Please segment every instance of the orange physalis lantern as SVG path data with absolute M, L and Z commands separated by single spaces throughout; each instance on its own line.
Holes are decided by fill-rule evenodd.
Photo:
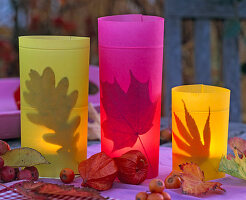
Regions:
M 221 157 L 227 153 L 228 124 L 229 120 L 229 112 L 230 90 L 224 88 L 204 85 L 188 85 L 184 86 L 179 86 L 172 89 L 172 132 L 173 142 L 172 146 L 173 158 L 173 169 L 178 171 L 180 163 L 193 162 L 199 165 L 204 172 L 207 180 L 215 179 L 223 177 L 224 173 L 218 172 L 219 164 Z

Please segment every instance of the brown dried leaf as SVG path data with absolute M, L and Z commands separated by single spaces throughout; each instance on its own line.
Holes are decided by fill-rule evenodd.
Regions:
M 39 194 L 35 192 L 28 190 L 23 187 L 19 185 L 20 186 L 15 186 L 16 191 L 20 194 L 28 198 L 28 199 L 35 200 L 46 200 L 47 198 L 48 197 L 42 194 Z
M 206 182 L 196 179 L 196 177 L 194 175 L 190 174 L 183 174 L 182 177 L 183 180 L 182 185 L 182 192 L 185 194 L 193 195 L 195 196 L 199 196 L 206 193 L 211 190 L 215 190 L 218 189 L 222 191 L 226 191 L 224 189 L 220 187 L 222 184 L 218 182 Z
M 100 199 L 105 199 L 95 190 L 94 190 L 87 188 L 79 188 L 69 185 L 60 185 L 48 183 L 46 183 L 35 189 L 36 192 L 40 194 L 47 194 L 58 195 L 62 195 L 78 197 L 94 197 Z
M 101 196 L 99 192 L 93 189 L 89 188 L 78 188 L 71 185 L 60 185 L 48 183 L 40 182 L 27 181 L 20 184 L 22 185 L 15 186 L 17 192 L 29 198 L 34 199 L 41 200 L 46 199 L 50 199 L 50 195 L 68 196 L 77 197 L 81 197 L 81 199 L 87 198 L 88 197 L 92 198 L 96 200 L 104 200 L 105 198 Z
M 204 127 L 203 134 L 200 134 L 196 123 L 194 118 L 191 115 L 188 110 L 184 101 L 183 101 L 185 113 L 185 117 L 186 127 L 183 121 L 178 117 L 176 113 L 174 113 L 174 118 L 177 125 L 178 133 L 182 136 L 182 140 L 173 130 L 173 137 L 178 147 L 182 150 L 191 155 L 195 157 L 202 157 L 207 158 L 209 154 L 211 138 L 210 121 L 210 108 L 209 111 L 208 116 Z M 203 135 L 204 143 L 203 145 L 201 138 L 201 135 Z
M 230 147 L 232 150 L 237 149 L 238 151 L 238 153 L 241 157 L 244 154 L 246 157 L 246 140 L 243 139 L 238 137 L 232 137 L 234 138 L 230 138 L 228 142 Z
M 179 165 L 180 168 L 183 172 L 183 174 L 192 174 L 196 180 L 199 180 L 204 181 L 204 174 L 203 172 L 197 164 L 191 163 L 185 163 L 187 164 L 183 164 Z
M 69 81 L 67 77 L 63 77 L 56 85 L 56 77 L 54 72 L 51 67 L 46 67 L 40 75 L 37 71 L 31 69 L 29 74 L 30 80 L 26 80 L 26 86 L 28 90 L 23 92 L 23 96 L 25 101 L 34 109 L 27 113 L 27 118 L 33 123 L 39 125 L 44 126 L 52 130 L 52 132 L 43 134 L 43 138 L 45 142 L 57 145 L 61 147 L 61 148 L 57 150 L 57 153 L 61 153 L 64 159 L 65 160 L 69 161 L 73 158 L 75 159 L 77 152 L 78 154 L 77 142 L 80 136 L 76 131 L 79 126 L 82 118 L 78 115 L 71 117 L 71 112 L 75 105 L 77 101 L 79 95 L 78 90 L 73 90 L 69 86 Z M 67 93 L 71 89 L 71 93 Z
M 46 183 L 42 182 L 38 182 L 30 181 L 26 181 L 24 182 L 23 182 L 21 186 L 25 189 L 28 190 L 33 190 L 42 185 Z
M 181 175 L 182 183 L 182 192 L 185 194 L 193 195 L 195 196 L 199 196 L 203 194 L 205 194 L 209 191 L 213 191 L 217 189 L 225 192 L 225 190 L 219 186 L 223 185 L 222 184 L 218 182 L 205 182 L 204 179 L 204 174 L 203 172 L 197 164 L 191 163 L 187 163 L 185 164 L 179 165 L 180 169 L 183 171 Z

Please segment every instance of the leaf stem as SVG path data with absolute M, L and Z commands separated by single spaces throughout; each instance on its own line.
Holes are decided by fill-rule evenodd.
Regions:
M 139 135 L 138 137 L 143 149 L 146 156 L 149 164 L 152 172 L 153 172 L 153 169 L 150 161 L 146 150 L 140 137 Z

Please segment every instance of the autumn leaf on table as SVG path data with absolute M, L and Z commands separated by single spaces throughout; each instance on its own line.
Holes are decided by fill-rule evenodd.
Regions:
M 210 143 L 211 138 L 210 123 L 210 108 L 208 111 L 208 116 L 203 130 L 203 134 L 200 134 L 196 123 L 194 119 L 189 112 L 184 101 L 183 101 L 185 113 L 185 118 L 187 129 L 181 119 L 178 116 L 174 111 L 174 116 L 177 126 L 179 133 L 182 137 L 182 139 L 179 138 L 175 132 L 173 132 L 173 137 L 178 147 L 182 150 L 188 154 L 193 156 L 194 157 L 208 157 L 209 155 Z M 203 139 L 204 143 L 202 143 L 201 136 L 199 135 L 203 135 Z
M 29 75 L 31 79 L 26 81 L 26 85 L 28 92 L 25 91 L 23 94 L 24 98 L 28 104 L 34 108 L 35 112 L 31 112 L 27 114 L 28 119 L 35 124 L 42 125 L 50 129 L 54 130 L 54 133 L 48 133 L 44 134 L 43 139 L 49 143 L 56 144 L 62 147 L 58 150 L 58 153 L 62 151 L 68 153 L 68 156 L 74 156 L 70 154 L 76 152 L 76 145 L 75 145 L 78 140 L 79 134 L 75 132 L 78 127 L 80 123 L 80 116 L 77 116 L 69 120 L 70 114 L 72 109 L 75 105 L 78 97 L 78 92 L 76 89 L 69 94 L 67 94 L 69 86 L 69 80 L 65 77 L 60 80 L 56 87 L 55 75 L 53 71 L 50 67 L 46 67 L 41 76 L 36 70 L 30 70 Z
M 30 190 L 26 190 L 26 189 L 18 185 L 18 186 L 15 187 L 15 191 L 20 194 L 24 196 L 25 197 L 26 197 L 31 200 L 46 200 L 48 199 L 47 196 L 43 195 L 44 194 L 39 194 L 35 192 Z
M 231 138 L 228 142 L 230 147 L 234 152 L 234 156 L 230 154 L 227 157 L 227 159 L 224 155 L 221 159 L 219 167 L 219 171 L 224 172 L 232 176 L 242 179 L 246 180 L 246 140 L 242 139 L 243 138 L 233 137 L 235 138 Z
M 101 101 L 104 109 L 106 113 L 107 119 L 102 123 L 102 127 L 105 137 L 113 141 L 113 151 L 115 151 L 126 147 L 130 147 L 134 146 L 137 140 L 141 140 L 140 136 L 148 132 L 152 128 L 153 124 L 153 119 L 155 114 L 156 108 L 156 102 L 152 102 L 149 95 L 149 81 L 142 83 L 138 81 L 130 70 L 130 84 L 127 92 L 124 92 L 116 80 L 112 83 L 105 82 L 101 82 L 102 88 L 102 94 Z
M 93 189 L 89 188 L 78 188 L 71 185 L 60 185 L 48 183 L 40 182 L 27 181 L 22 183 L 15 186 L 15 188 L 17 192 L 31 199 L 52 199 L 53 194 L 55 196 L 59 195 L 61 198 L 65 196 L 76 197 L 82 197 L 80 198 L 75 198 L 78 199 L 85 199 L 89 198 L 93 200 L 104 200 L 105 198 L 101 196 L 99 192 Z
M 49 163 L 42 155 L 42 154 L 34 149 L 26 147 L 21 147 L 23 148 L 18 148 L 7 151 L 4 155 L 1 155 L 4 161 L 4 163 L 6 166 L 17 167 L 30 167 L 35 165 L 44 164 L 49 164 Z
M 205 179 L 203 171 L 200 168 L 197 164 L 193 163 L 184 163 L 186 164 L 179 165 L 179 166 L 182 171 L 180 177 L 181 175 L 182 183 L 182 192 L 185 194 L 197 196 L 199 196 L 203 194 L 205 194 L 209 191 L 218 190 L 226 192 L 225 191 L 221 186 L 222 184 L 218 182 L 206 182 L 204 181 Z
M 242 156 L 244 154 L 246 157 L 246 140 L 243 139 L 238 137 L 232 137 L 234 138 L 230 138 L 228 142 L 229 146 L 232 150 L 236 149 L 238 150 L 238 154 Z

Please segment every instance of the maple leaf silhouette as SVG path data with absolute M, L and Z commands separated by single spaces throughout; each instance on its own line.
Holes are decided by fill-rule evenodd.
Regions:
M 195 121 L 188 111 L 184 101 L 183 101 L 185 112 L 185 118 L 188 131 L 182 121 L 180 119 L 174 111 L 174 116 L 177 126 L 177 128 L 179 132 L 183 139 L 182 141 L 173 131 L 173 137 L 177 145 L 180 149 L 193 156 L 194 157 L 208 157 L 209 155 L 210 142 L 211 138 L 210 124 L 210 107 L 207 119 L 204 127 L 203 134 L 203 138 L 204 144 L 202 143 L 199 131 Z
M 46 67 L 41 76 L 36 70 L 30 70 L 29 75 L 31 79 L 26 81 L 26 86 L 29 92 L 24 92 L 23 95 L 27 103 L 31 105 L 37 112 L 27 113 L 28 119 L 33 123 L 37 124 L 42 125 L 50 129 L 54 130 L 54 133 L 47 133 L 43 135 L 43 139 L 47 142 L 61 146 L 61 148 L 56 152 L 66 152 L 68 157 L 75 156 L 76 150 L 76 144 L 79 138 L 79 133 L 74 134 L 80 123 L 80 116 L 77 116 L 70 120 L 69 119 L 70 114 L 72 109 L 76 103 L 78 96 L 78 91 L 76 90 L 67 95 L 69 84 L 69 80 L 65 77 L 61 79 L 55 88 L 55 75 L 53 71 L 50 67 Z
M 155 114 L 157 102 L 152 102 L 149 95 L 149 81 L 142 83 L 138 81 L 130 70 L 130 84 L 127 93 L 123 91 L 117 81 L 115 79 L 112 84 L 107 82 L 102 82 L 102 94 L 101 101 L 107 117 L 102 123 L 102 127 L 105 137 L 113 142 L 113 151 L 115 151 L 127 147 L 133 147 L 138 139 L 141 143 L 145 152 L 143 144 L 141 140 L 140 136 L 148 132 L 152 128 L 153 124 L 153 119 Z

